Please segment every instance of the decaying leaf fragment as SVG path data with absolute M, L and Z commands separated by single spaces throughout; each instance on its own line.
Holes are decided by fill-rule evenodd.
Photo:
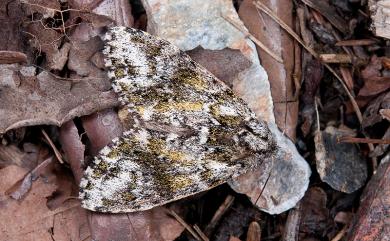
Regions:
M 121 27 L 113 27 L 106 35 L 106 64 L 113 82 L 114 91 L 118 93 L 120 102 L 126 107 L 133 120 L 128 131 L 104 148 L 87 169 L 80 185 L 80 195 L 83 207 L 92 210 L 106 212 L 128 212 L 145 210 L 212 188 L 259 166 L 263 160 L 269 160 L 276 151 L 273 137 L 265 123 L 257 120 L 254 114 L 241 99 L 234 95 L 231 89 L 191 59 L 187 55 L 165 40 L 159 39 L 139 30 Z
M 37 69 L 31 66 L 21 66 L 16 63 L 11 65 L 0 65 L 0 76 L 1 80 L 0 85 L 0 133 L 4 133 L 8 130 L 24 126 L 47 124 L 55 125 L 59 126 L 66 121 L 75 117 L 89 114 L 99 110 L 115 106 L 118 102 L 113 93 L 109 91 L 103 92 L 94 87 L 87 79 L 78 81 L 75 84 L 68 80 L 60 79 L 45 71 L 36 75 Z
M 367 165 L 365 160 L 360 153 L 356 145 L 351 143 L 338 143 L 338 139 L 346 133 L 341 130 L 331 126 L 328 126 L 325 130 L 320 132 L 318 131 L 315 136 L 316 160 L 316 168 L 322 180 L 327 183 L 336 190 L 348 193 L 352 193 L 363 186 L 367 178 Z

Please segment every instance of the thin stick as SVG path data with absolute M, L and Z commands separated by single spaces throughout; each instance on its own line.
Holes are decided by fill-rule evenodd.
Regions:
M 170 210 L 170 214 L 184 227 L 188 230 L 195 239 L 199 241 L 203 241 L 202 240 L 198 235 L 192 228 L 192 227 L 187 224 L 183 219 L 172 210 Z
M 341 240 L 343 236 L 344 236 L 347 231 L 348 227 L 348 225 L 345 225 L 340 232 L 330 241 L 337 241 Z
M 194 227 L 194 229 L 199 235 L 202 239 L 204 241 L 209 241 L 209 239 L 196 224 L 192 227 Z
M 307 46 L 306 45 L 298 35 L 285 23 L 264 4 L 259 1 L 255 2 L 252 3 L 259 9 L 265 13 L 275 21 L 286 31 L 298 42 L 311 54 L 317 59 L 322 60 L 320 59 L 319 59 L 319 55 L 311 48 Z M 363 119 L 363 118 L 360 110 L 357 103 L 340 76 L 335 72 L 332 67 L 327 64 L 322 62 L 323 65 L 338 79 L 348 96 L 350 100 L 358 119 L 361 124 Z
M 338 142 L 351 143 L 364 143 L 381 144 L 390 144 L 390 140 L 388 139 L 377 139 L 363 138 L 359 138 L 348 136 L 343 136 L 337 139 Z
M 221 16 L 241 32 L 247 37 L 255 43 L 263 50 L 269 55 L 273 58 L 280 63 L 283 63 L 283 60 L 276 54 L 264 44 L 250 33 L 246 30 L 244 29 L 240 26 L 235 21 L 230 18 L 226 16 Z
M 205 233 L 209 235 L 218 223 L 221 218 L 231 206 L 233 204 L 235 197 L 231 195 L 228 195 L 220 206 L 215 213 L 212 218 L 208 225 L 207 225 L 205 229 Z
M 337 46 L 359 46 L 370 45 L 374 44 L 378 42 L 377 40 L 369 39 L 356 39 L 354 40 L 343 40 L 339 41 L 334 45 Z
M 53 150 L 55 155 L 60 163 L 63 164 L 64 162 L 62 158 L 61 154 L 52 141 L 48 135 L 43 128 L 42 130 L 41 128 L 41 131 L 44 137 L 47 141 Z
M 317 129 L 319 133 L 321 131 L 320 126 L 320 120 L 318 108 L 317 101 L 317 97 L 315 97 L 314 101 L 315 107 L 316 117 L 317 125 Z

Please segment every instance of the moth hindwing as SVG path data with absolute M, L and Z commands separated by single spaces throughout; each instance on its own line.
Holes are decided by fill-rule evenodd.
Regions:
M 263 160 L 274 154 L 275 144 L 266 124 L 258 120 L 242 99 L 238 98 L 227 86 L 173 45 L 166 41 L 135 29 L 120 27 L 114 27 L 107 32 L 104 52 L 106 64 L 114 91 L 118 94 L 121 103 L 128 111 L 131 118 L 130 128 L 102 150 L 87 169 L 80 185 L 80 197 L 84 208 L 104 212 L 128 212 L 145 210 L 212 188 L 259 166 Z

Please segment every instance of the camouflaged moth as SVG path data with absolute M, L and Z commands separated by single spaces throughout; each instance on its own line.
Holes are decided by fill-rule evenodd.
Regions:
M 83 207 L 91 210 L 105 212 L 128 212 L 145 210 L 210 189 L 259 166 L 263 160 L 273 155 L 276 149 L 273 137 L 265 123 L 258 120 L 242 99 L 233 94 L 232 90 L 176 47 L 168 42 L 136 29 L 121 27 L 113 27 L 106 33 L 105 60 L 114 91 L 118 94 L 120 102 L 129 111 L 131 122 L 126 124 L 131 127 L 119 138 L 113 140 L 111 144 L 102 149 L 87 169 L 80 185 L 80 196 Z

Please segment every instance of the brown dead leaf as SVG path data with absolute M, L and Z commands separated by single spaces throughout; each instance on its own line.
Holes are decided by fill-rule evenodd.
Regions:
M 390 69 L 390 58 L 386 57 L 382 57 L 382 63 L 384 68 L 389 69 Z
M 54 17 L 54 16 L 57 12 L 61 10 L 61 6 L 59 1 L 55 0 L 23 0 L 22 2 L 26 12 L 29 15 L 33 15 L 31 14 L 37 13 L 41 14 L 44 18 Z
M 390 88 L 390 77 L 382 76 L 381 70 L 383 69 L 383 63 L 382 58 L 378 58 L 378 57 L 374 55 L 371 59 L 370 62 L 361 72 L 362 79 L 364 80 L 364 84 L 363 88 L 361 88 L 358 95 L 361 96 L 369 96 L 376 95 L 383 92 Z
M 67 65 L 69 69 L 76 72 L 80 76 L 99 77 L 101 78 L 105 76 L 104 71 L 95 66 L 90 60 L 95 54 L 103 49 L 103 41 L 98 37 L 94 37 L 86 41 L 78 40 L 73 40 L 71 48 L 70 48 L 68 64 Z M 110 82 L 106 81 L 108 84 Z
M 35 67 L 22 67 L 18 65 L 0 65 L 0 78 L 2 78 L 0 85 L 0 133 L 4 133 L 7 130 L 24 126 L 50 124 L 59 126 L 66 121 L 75 117 L 89 114 L 119 104 L 116 96 L 111 92 L 103 92 L 96 89 L 89 81 L 84 80 L 74 83 L 56 78 L 47 72 L 42 72 L 36 76 L 34 75 Z
M 118 114 L 112 109 L 108 109 L 100 112 L 95 113 L 91 115 L 82 117 L 82 123 L 85 131 L 89 139 L 93 140 L 90 146 L 90 151 L 91 155 L 97 155 L 99 150 L 103 148 L 107 144 L 107 140 L 111 140 L 121 135 L 123 131 L 122 126 L 118 118 Z
M 12 165 L 22 166 L 22 160 L 25 154 L 22 150 L 21 150 L 15 145 L 11 145 L 5 146 L 0 144 L 0 168 L 10 165 L 14 164 Z
M 114 22 L 114 20 L 106 16 L 97 14 L 91 12 L 73 11 L 71 13 L 71 19 L 75 19 L 74 20 L 78 18 L 82 19 L 84 23 L 88 23 L 92 25 L 96 28 L 106 27 Z
M 302 202 L 300 207 L 301 211 L 300 227 L 299 228 L 301 235 L 304 234 L 304 236 L 308 235 L 309 237 L 313 234 L 317 234 L 319 236 L 324 236 L 329 220 L 330 222 L 329 215 L 329 211 L 326 207 L 327 200 L 327 196 L 325 192 L 321 188 L 317 187 L 313 187 L 308 190 L 305 195 L 301 202 Z
M 21 36 L 20 26 L 22 19 L 23 15 L 20 1 L 0 1 L 0 20 L 1 24 L 0 33 L 0 50 L 16 51 L 21 52 L 24 45 Z
M 38 165 L 32 170 L 26 174 L 24 178 L 17 182 L 5 192 L 8 196 L 8 193 L 13 199 L 17 200 L 21 200 L 27 193 L 31 189 L 32 185 L 33 182 L 37 180 L 39 176 L 50 163 L 52 162 L 53 158 L 50 157 Z
M 46 205 L 47 198 L 56 190 L 56 184 L 53 182 L 44 182 L 41 178 L 33 183 L 30 191 L 22 201 L 17 201 L 5 196 L 4 192 L 12 186 L 16 180 L 21 178 L 28 172 L 24 169 L 16 166 L 9 166 L 0 170 L 0 211 L 1 215 L 0 224 L 0 241 L 46 240 L 52 240 L 52 236 L 55 235 L 59 228 L 53 229 L 53 228 L 59 225 L 57 222 L 68 222 L 72 224 L 67 227 L 69 233 L 75 231 L 73 234 L 74 240 L 82 240 L 86 237 L 80 237 L 76 231 L 79 230 L 83 223 L 86 223 L 86 217 L 83 210 L 77 201 L 69 201 L 60 208 L 54 211 L 50 211 Z M 66 210 L 73 210 L 72 215 L 63 215 Z M 75 226 L 78 228 L 71 228 Z M 54 233 L 51 232 L 52 229 Z
M 363 114 L 363 118 L 362 125 L 365 128 L 369 126 L 373 126 L 373 125 L 382 121 L 383 119 L 380 113 L 381 108 L 382 109 L 390 109 L 390 92 L 388 92 L 380 95 L 372 101 L 370 102 L 365 111 Z
M 52 70 L 52 67 L 56 65 L 56 56 L 60 55 L 60 50 L 59 49 L 61 42 L 64 37 L 64 35 L 59 32 L 55 30 L 50 28 L 46 28 L 42 23 L 38 22 L 33 22 L 28 25 L 26 32 L 30 44 L 39 54 L 44 53 L 46 58 L 48 68 Z

